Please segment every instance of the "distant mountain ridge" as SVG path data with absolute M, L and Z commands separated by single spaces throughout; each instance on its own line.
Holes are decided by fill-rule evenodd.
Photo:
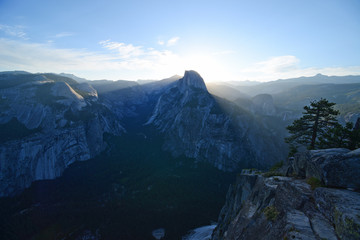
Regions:
M 352 76 L 354 75 L 346 76 L 328 76 L 320 74 L 310 77 L 304 77 L 285 79 L 281 79 L 262 83 L 252 86 L 246 86 L 232 85 L 237 89 L 246 93 L 253 96 L 264 93 L 271 94 L 277 94 L 282 92 L 287 91 L 292 88 L 302 85 L 330 84 L 330 83 L 335 84 L 356 83 L 360 83 L 360 76 Z
M 285 79 L 262 83 L 251 86 L 242 86 L 238 85 L 233 82 L 229 83 L 219 83 L 217 88 L 212 83 L 210 89 L 212 94 L 225 98 L 254 113 L 258 112 L 254 107 L 253 99 L 262 94 L 267 94 L 272 96 L 275 109 L 272 115 L 284 120 L 294 119 L 300 116 L 304 106 L 308 104 L 313 100 L 317 100 L 322 97 L 336 103 L 336 108 L 341 111 L 340 121 L 345 122 L 350 121 L 355 123 L 360 114 L 358 91 L 360 91 L 360 76 L 327 76 L 320 74 L 310 77 L 304 77 Z

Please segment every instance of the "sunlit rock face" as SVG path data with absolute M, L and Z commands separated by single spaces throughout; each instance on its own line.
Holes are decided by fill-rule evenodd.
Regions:
M 268 166 L 282 158 L 284 154 L 276 150 L 280 148 L 280 143 L 271 140 L 272 134 L 260 126 L 252 117 L 248 112 L 235 106 L 235 105 L 222 99 L 211 96 L 208 92 L 203 80 L 200 75 L 193 71 L 187 71 L 182 79 L 179 80 L 177 84 L 163 93 L 159 98 L 152 114 L 146 124 L 154 126 L 165 135 L 165 140 L 164 149 L 173 153 L 173 155 L 178 156 L 183 154 L 188 157 L 194 158 L 199 161 L 206 161 L 222 170 L 233 171 L 241 167 L 253 167 L 264 168 Z
M 73 105 L 77 110 L 80 110 L 81 108 L 86 106 L 86 104 L 83 97 L 79 94 L 73 89 L 72 89 L 68 83 L 64 82 L 55 82 L 51 87 L 51 95 L 59 99 L 56 102 L 65 106 L 69 106 Z
M 6 196 L 14 194 L 29 186 L 34 180 L 52 179 L 60 176 L 66 167 L 73 162 L 87 160 L 101 152 L 106 146 L 102 135 L 106 132 L 118 135 L 124 131 L 116 118 L 103 106 L 97 102 L 97 93 L 91 86 L 81 85 L 68 78 L 63 78 L 54 80 L 50 77 L 37 74 L 0 74 L 1 81 L 0 90 L 0 124 L 5 136 L 2 136 L 0 144 L 0 196 Z

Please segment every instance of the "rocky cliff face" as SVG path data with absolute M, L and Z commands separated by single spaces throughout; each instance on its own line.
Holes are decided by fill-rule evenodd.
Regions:
M 346 168 L 349 172 L 349 176 L 355 172 L 351 169 L 360 163 L 360 154 L 359 149 L 351 152 L 343 149 L 333 149 L 331 150 L 311 151 L 307 153 L 297 155 L 288 165 L 278 172 L 270 175 L 281 175 L 286 172 L 292 176 L 271 176 L 263 175 L 249 171 L 245 171 L 238 178 L 235 184 L 229 188 L 226 202 L 220 214 L 218 226 L 213 233 L 212 239 L 336 239 L 360 239 L 360 193 L 352 189 L 336 188 L 330 188 L 335 185 L 328 179 L 335 180 L 346 175 Z M 352 176 L 345 178 L 342 182 L 341 187 L 352 186 L 358 186 L 359 172 Z M 336 173 L 328 170 L 339 167 Z M 306 175 L 307 179 L 302 178 Z
M 113 112 L 118 118 L 118 119 L 126 121 L 126 118 L 130 118 L 133 126 L 134 122 L 141 126 L 146 121 L 144 115 L 147 117 L 154 107 L 158 97 L 176 81 L 181 77 L 177 76 L 173 76 L 173 77 L 142 85 L 135 82 L 129 81 L 95 81 L 91 83 L 98 92 L 100 102 Z
M 200 90 L 207 91 L 207 89 L 203 79 L 202 78 L 198 73 L 192 70 L 185 72 L 184 77 L 179 80 L 177 86 L 178 84 L 178 88 L 182 94 L 183 93 L 188 92 L 189 88 L 189 87 Z
M 208 92 L 203 80 L 199 74 L 193 71 L 186 71 L 184 77 L 171 87 L 166 90 L 158 99 L 153 113 L 146 124 L 154 126 L 165 135 L 165 140 L 164 149 L 171 152 L 176 156 L 183 154 L 188 157 L 194 158 L 200 161 L 207 161 L 221 170 L 232 171 L 244 166 L 251 167 L 265 168 L 284 157 L 282 152 L 275 150 L 281 148 L 281 143 L 271 140 L 273 135 L 252 118 L 250 113 L 222 99 L 211 96 Z
M 128 81 L 99 81 L 78 83 L 72 79 L 54 74 L 0 73 L 0 126 L 4 129 L 18 125 L 26 131 L 15 137 L 4 137 L 0 144 L 0 197 L 18 192 L 31 184 L 33 180 L 51 179 L 59 176 L 67 166 L 75 161 L 87 160 L 102 151 L 106 145 L 103 139 L 103 133 L 107 132 L 117 135 L 127 131 L 136 131 L 144 125 L 158 130 L 165 139 L 163 148 L 176 156 L 183 155 L 201 161 L 207 161 L 221 170 L 232 171 L 245 167 L 267 168 L 286 155 L 286 151 L 278 151 L 286 148 L 274 132 L 263 126 L 264 124 L 254 118 L 251 113 L 225 100 L 210 95 L 201 76 L 194 71 L 186 71 L 183 79 L 176 76 L 160 81 L 142 85 Z M 258 103 L 262 106 L 264 101 L 260 99 Z M 268 111 L 267 107 L 261 111 Z
M 86 160 L 101 152 L 105 146 L 103 138 L 103 133 L 121 134 L 123 129 L 116 118 L 103 106 L 97 103 L 97 93 L 91 86 L 84 84 L 79 84 L 67 78 L 54 78 L 50 75 L 28 74 L 24 73 L 19 76 L 15 74 L 1 74 L 0 105 L 1 110 L 0 119 L 0 126 L 4 135 L 0 144 L 0 197 L 14 194 L 29 186 L 33 180 L 52 179 L 58 177 L 68 165 L 76 161 Z M 20 133 L 20 138 L 12 133 L 21 127 L 22 126 L 27 134 Z

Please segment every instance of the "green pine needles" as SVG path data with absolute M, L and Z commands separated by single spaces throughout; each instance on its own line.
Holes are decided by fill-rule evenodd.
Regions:
M 360 146 L 360 127 L 353 128 L 352 123 L 347 123 L 345 127 L 339 124 L 336 117 L 339 113 L 339 111 L 334 109 L 335 103 L 330 102 L 327 100 L 322 98 L 317 101 L 311 101 L 309 106 L 305 106 L 303 114 L 301 118 L 294 121 L 293 124 L 288 126 L 287 129 L 291 135 L 284 140 L 290 144 L 293 153 L 296 152 L 296 148 L 301 145 L 306 147 L 311 150 L 314 149 L 318 149 L 340 147 L 355 149 Z

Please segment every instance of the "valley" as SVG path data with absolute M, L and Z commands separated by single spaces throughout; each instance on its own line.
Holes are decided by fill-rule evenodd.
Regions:
M 1 113 L 0 170 L 0 235 L 3 239 L 154 239 L 153 230 L 165 231 L 163 239 L 180 239 L 194 229 L 205 225 L 204 229 L 214 228 L 230 185 L 242 169 L 254 168 L 265 171 L 276 163 L 287 159 L 288 147 L 283 140 L 288 134 L 285 127 L 301 114 L 302 105 L 317 97 L 320 92 L 336 102 L 342 111 L 341 122 L 356 121 L 359 89 L 358 80 L 351 77 L 348 84 L 341 78 L 335 82 L 325 83 L 309 78 L 306 85 L 296 84 L 289 87 L 285 80 L 273 82 L 278 87 L 285 81 L 283 92 L 261 93 L 265 88 L 260 84 L 246 86 L 246 92 L 256 94 L 252 96 L 240 93 L 236 86 L 226 85 L 215 90 L 211 85 L 207 86 L 201 76 L 196 71 L 186 71 L 183 77 L 175 76 L 161 80 L 142 83 L 121 80 L 117 81 L 89 81 L 82 79 L 78 82 L 67 75 L 47 74 L 32 74 L 24 72 L 0 72 Z
M 101 239 L 152 239 L 152 231 L 159 228 L 164 228 L 166 233 L 165 239 L 179 239 L 191 229 L 215 221 L 224 201 L 228 185 L 234 180 L 235 174 L 230 174 L 219 170 L 205 163 L 196 163 L 191 159 L 184 157 L 173 158 L 169 153 L 161 151 L 161 140 L 136 133 L 130 133 L 120 137 L 106 136 L 111 143 L 108 150 L 91 160 L 72 164 L 61 177 L 54 180 L 38 181 L 33 183 L 31 187 L 15 198 L 2 198 L 0 206 L 2 218 L 1 231 L 2 239 L 54 239 L 58 237 L 69 239 L 74 239 L 80 236 L 101 236 Z

